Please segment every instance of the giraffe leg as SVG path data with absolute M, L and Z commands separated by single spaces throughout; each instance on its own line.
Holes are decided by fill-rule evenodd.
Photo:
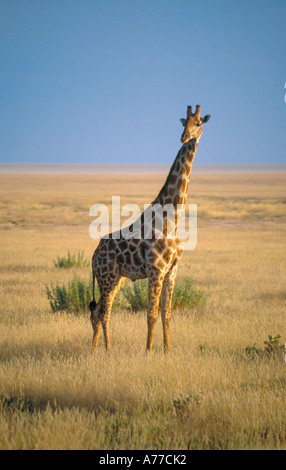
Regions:
M 172 296 L 176 278 L 177 272 L 177 268 L 178 264 L 176 263 L 170 270 L 165 277 L 163 284 L 162 293 L 162 318 L 163 332 L 164 348 L 165 352 L 168 352 L 170 348 L 169 327 L 171 316 L 171 312 Z
M 159 304 L 162 287 L 163 279 L 159 277 L 154 278 L 149 278 L 148 288 L 149 292 L 148 314 L 147 321 L 148 328 L 147 345 L 147 352 L 151 352 L 152 348 L 154 333 L 155 325 L 157 320 Z
M 95 350 L 97 346 L 100 333 L 101 328 L 101 324 L 100 320 L 95 324 L 93 324 L 94 333 L 93 338 L 92 349 Z
M 101 307 L 101 300 L 100 298 L 98 302 L 95 307 L 94 309 L 92 304 L 90 307 L 91 311 L 91 314 L 90 319 L 92 324 L 93 330 L 93 336 L 92 349 L 94 350 L 96 349 L 100 333 L 101 327 L 100 317 Z
M 105 346 L 107 351 L 110 351 L 111 349 L 109 333 L 109 326 L 110 316 L 113 300 L 117 293 L 123 285 L 127 278 L 123 277 L 122 277 L 112 291 L 105 294 L 102 300 L 102 309 L 101 322 L 103 330 L 105 342 Z
M 109 328 L 110 314 L 112 306 L 113 297 L 112 292 L 104 296 L 103 301 L 101 320 L 101 325 L 102 325 L 105 343 L 105 347 L 108 352 L 111 350 L 110 340 L 109 333 Z
M 124 283 L 127 278 L 123 277 L 121 279 L 117 280 L 107 283 L 107 281 L 103 282 L 101 278 L 99 282 L 101 295 L 99 300 L 96 305 L 95 310 L 92 310 L 91 317 L 91 321 L 93 328 L 94 333 L 92 347 L 94 351 L 97 346 L 101 328 L 102 325 L 104 335 L 106 351 L 110 351 L 111 347 L 110 345 L 109 330 L 109 326 L 110 314 L 112 306 L 113 299 Z

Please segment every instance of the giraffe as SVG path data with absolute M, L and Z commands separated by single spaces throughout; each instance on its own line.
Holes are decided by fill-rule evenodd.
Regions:
M 92 257 L 93 293 L 93 299 L 90 303 L 91 319 L 93 330 L 93 339 L 92 348 L 96 350 L 101 328 L 103 329 L 106 350 L 110 352 L 109 323 L 113 299 L 128 277 L 133 281 L 139 279 L 148 278 L 148 302 L 147 325 L 148 329 L 146 350 L 150 353 L 152 349 L 154 330 L 158 315 L 160 297 L 162 297 L 162 307 L 161 312 L 163 331 L 163 340 L 165 353 L 170 349 L 169 329 L 171 314 L 171 301 L 177 272 L 178 264 L 183 252 L 177 233 L 177 228 L 180 215 L 177 209 L 178 204 L 185 204 L 192 166 L 199 140 L 202 134 L 202 127 L 210 118 L 210 114 L 200 118 L 200 107 L 198 104 L 193 114 L 191 105 L 187 107 L 187 118 L 180 120 L 184 128 L 181 138 L 182 145 L 174 161 L 166 180 L 157 197 L 136 221 L 141 237 L 123 237 L 121 231 L 114 238 L 114 232 L 101 239 Z M 174 207 L 175 213 L 171 226 L 174 236 L 171 238 L 167 236 L 166 218 L 163 214 L 163 223 L 160 237 L 155 236 L 155 226 L 156 208 L 158 204 L 164 206 L 170 204 Z M 143 229 L 148 210 L 154 209 L 149 229 L 149 236 L 147 239 Z M 97 304 L 94 295 L 95 278 L 97 279 L 100 295 Z M 132 233 L 133 224 L 129 228 Z

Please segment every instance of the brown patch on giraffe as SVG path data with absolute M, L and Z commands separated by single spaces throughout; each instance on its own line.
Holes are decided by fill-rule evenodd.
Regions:
M 169 183 L 169 185 L 174 185 L 176 183 L 177 177 L 174 173 L 170 178 Z
M 195 140 L 191 140 L 188 144 L 187 146 L 188 152 L 195 150 L 196 140 L 194 139 Z
M 173 202 L 174 206 L 178 206 L 176 205 L 178 204 L 180 200 L 180 196 L 177 194 L 174 198 Z
M 118 243 L 118 248 L 122 251 L 126 250 L 128 247 L 127 241 L 125 240 L 123 240 Z
M 158 239 L 154 247 L 155 247 L 155 248 L 158 252 L 159 253 L 161 254 L 165 249 L 166 244 L 165 243 L 164 239 Z
M 186 178 L 184 178 L 181 185 L 181 191 L 185 193 L 187 188 L 187 182 Z
M 145 259 L 146 253 L 146 252 L 148 249 L 149 245 L 143 240 L 139 245 L 139 251 L 142 258 L 143 259 Z
M 172 204 L 172 198 L 170 197 L 166 197 L 165 201 L 164 199 L 164 204 Z
M 116 273 L 112 273 L 111 272 L 110 277 L 112 280 L 116 280 L 118 276 L 117 275 Z
M 165 264 L 161 258 L 159 258 L 156 264 L 159 269 L 163 269 L 165 266 Z
M 108 255 L 110 261 L 114 261 L 116 257 L 115 253 L 111 251 L 110 252 L 109 250 Z
M 155 254 L 154 250 L 153 250 L 149 253 L 148 258 L 148 264 L 153 263 L 151 264 L 156 264 L 157 256 L 159 256 Z
M 170 249 L 166 249 L 168 250 L 165 250 L 163 254 L 162 253 L 163 258 L 168 265 L 170 261 L 172 256 L 172 253 Z
M 114 250 L 116 245 L 116 243 L 114 239 L 112 238 L 109 242 L 109 248 L 110 250 Z
M 122 265 L 124 262 L 124 256 L 122 254 L 118 254 L 117 257 L 118 263 Z
M 131 263 L 131 254 L 129 252 L 125 252 L 124 254 L 125 258 L 125 264 L 130 265 Z
M 137 246 L 131 243 L 129 245 L 129 250 L 132 252 L 130 253 L 134 253 L 137 249 Z
M 139 256 L 138 253 L 135 252 L 132 256 L 134 264 L 137 266 L 141 266 L 142 265 L 142 261 Z
M 176 246 L 176 241 L 174 239 L 168 238 L 166 242 L 169 248 L 173 248 L 173 250 Z

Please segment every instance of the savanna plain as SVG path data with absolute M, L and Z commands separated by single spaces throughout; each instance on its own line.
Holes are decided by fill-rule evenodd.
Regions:
M 111 316 L 110 332 L 112 351 L 106 354 L 102 335 L 95 355 L 91 350 L 92 330 L 87 309 L 79 313 L 52 311 L 46 291 L 47 284 L 65 284 L 76 274 L 89 281 L 91 270 L 90 266 L 61 269 L 53 262 L 60 256 L 83 251 L 89 261 L 98 242 L 89 237 L 89 226 L 93 219 L 89 214 L 89 207 L 98 202 L 111 205 L 111 195 L 121 195 L 121 204 L 136 203 L 141 206 L 154 200 L 167 175 L 4 175 L 0 175 L 1 311 L 0 356 L 0 444 L 1 449 L 240 449 L 286 449 L 286 365 L 282 346 L 286 340 L 286 290 L 285 285 L 286 249 L 286 173 L 234 174 L 203 174 L 192 172 L 188 202 L 198 205 L 198 228 L 196 249 L 184 252 L 178 272 L 178 281 L 191 276 L 197 288 L 204 293 L 205 303 L 173 311 L 171 323 L 171 352 L 164 354 L 160 316 L 156 326 L 153 352 L 149 358 L 145 353 L 147 329 L 146 311 L 133 312 L 128 309 L 114 309 Z

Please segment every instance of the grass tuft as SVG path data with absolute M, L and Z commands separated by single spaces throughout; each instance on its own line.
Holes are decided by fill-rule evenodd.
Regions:
M 59 268 L 68 269 L 74 267 L 78 268 L 87 267 L 91 264 L 90 263 L 84 256 L 84 251 L 79 251 L 76 256 L 76 254 L 72 254 L 68 250 L 67 256 L 61 257 L 58 256 L 56 262 L 54 259 L 54 263 L 55 267 Z

